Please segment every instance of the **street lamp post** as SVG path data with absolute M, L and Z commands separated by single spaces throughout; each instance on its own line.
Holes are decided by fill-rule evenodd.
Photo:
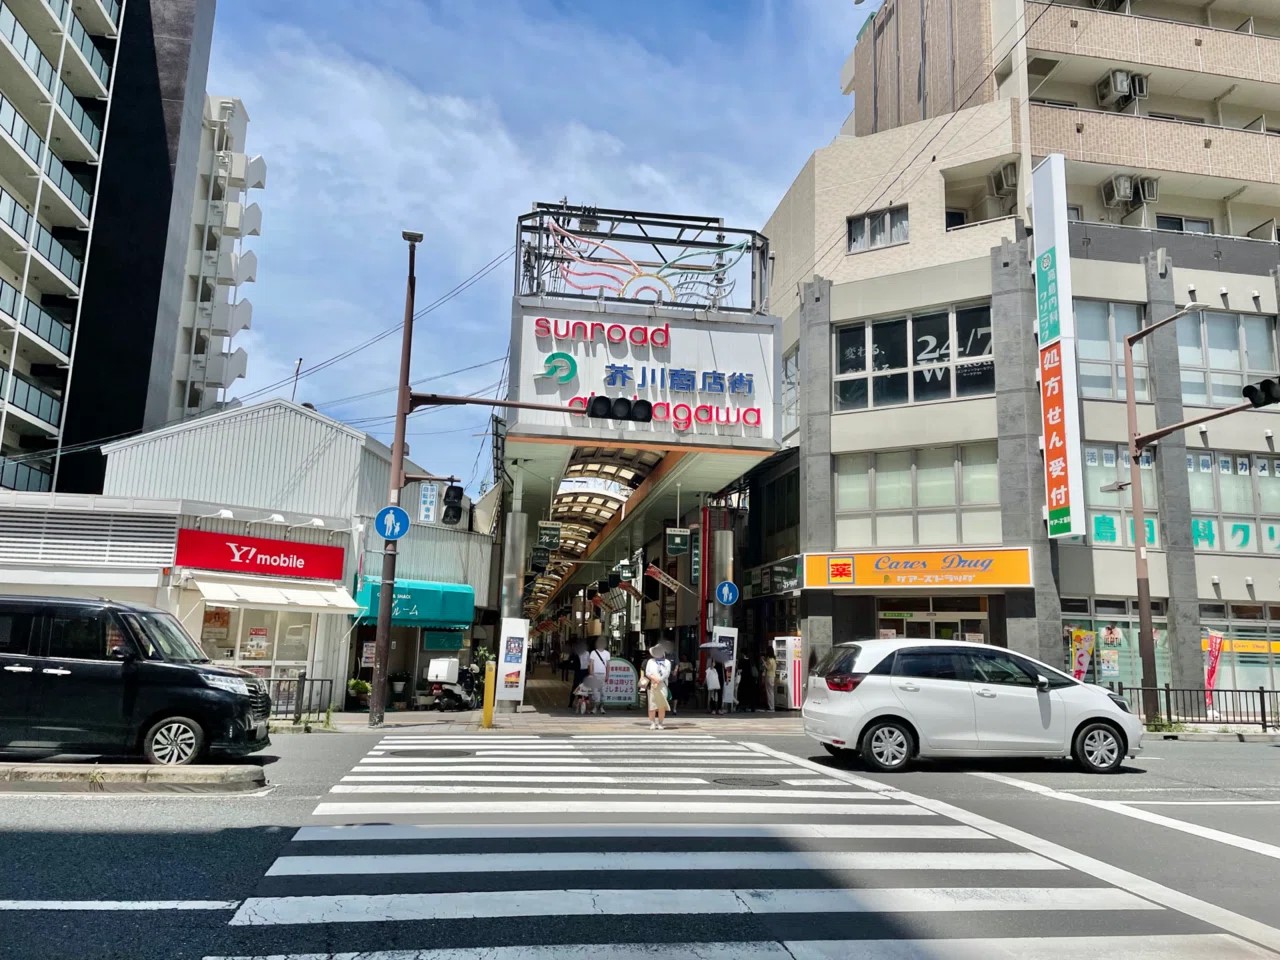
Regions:
M 416 277 L 415 273 L 416 247 L 425 238 L 421 232 L 403 231 L 401 236 L 408 244 L 408 265 L 404 319 L 390 475 L 388 503 L 398 507 L 405 480 L 404 473 L 405 447 L 407 417 L 410 411 L 410 372 Z M 369 727 L 383 726 L 385 714 L 390 637 L 397 556 L 397 541 L 389 539 L 385 542 L 375 638 L 375 654 L 369 704 Z

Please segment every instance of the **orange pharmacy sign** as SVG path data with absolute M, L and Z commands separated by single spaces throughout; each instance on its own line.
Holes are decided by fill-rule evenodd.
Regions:
M 959 549 L 927 551 L 853 552 L 842 554 L 809 554 L 804 557 L 805 588 L 814 589 L 850 587 L 865 588 L 1016 588 L 1032 586 L 1030 553 L 1027 548 Z

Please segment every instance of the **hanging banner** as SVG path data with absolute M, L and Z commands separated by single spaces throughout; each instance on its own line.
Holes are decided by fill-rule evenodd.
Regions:
M 674 557 L 688 553 L 690 548 L 691 534 L 689 529 L 672 527 L 666 530 L 666 553 L 668 557 Z
M 621 589 L 636 600 L 643 602 L 644 598 L 643 594 L 629 582 L 622 582 L 618 585 Z
M 562 523 L 557 522 L 539 521 L 538 526 L 538 534 L 536 546 L 554 552 L 560 548 Z
M 692 594 L 694 591 L 663 571 L 653 564 L 649 564 L 645 572 L 647 576 L 656 580 L 666 588 L 673 591 L 682 589 Z
M 529 621 L 522 619 L 507 618 L 502 620 L 499 647 L 495 700 L 522 702 L 525 688 L 529 639 Z
M 1094 650 L 1096 635 L 1093 631 L 1074 629 L 1071 634 L 1072 668 L 1072 674 L 1075 679 L 1083 681 L 1087 675 Z
M 1216 686 L 1216 679 L 1224 642 L 1223 634 L 1209 630 L 1208 636 L 1207 661 L 1206 665 L 1205 694 L 1206 705 L 1211 711 L 1213 708 L 1213 692 Z
M 1042 406 L 1042 428 L 1048 531 L 1050 537 L 1076 536 L 1085 534 L 1083 479 L 1073 297 L 1068 229 L 1065 160 L 1061 154 L 1050 154 L 1032 171 L 1032 191 L 1040 387 Z

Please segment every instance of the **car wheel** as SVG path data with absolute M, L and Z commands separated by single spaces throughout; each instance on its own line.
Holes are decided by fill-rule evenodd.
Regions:
M 885 721 L 873 724 L 863 735 L 860 753 L 863 761 L 873 768 L 883 772 L 894 772 L 904 769 L 908 764 L 915 751 L 914 738 L 909 728 L 898 721 Z
M 1124 742 L 1120 733 L 1112 725 L 1102 722 L 1095 722 L 1084 725 L 1077 733 L 1074 744 L 1074 757 L 1081 767 L 1089 773 L 1115 773 L 1123 762 L 1125 754 Z
M 203 730 L 197 722 L 183 717 L 171 717 L 162 720 L 153 725 L 144 738 L 143 745 L 144 755 L 149 763 L 160 765 L 190 765 L 202 755 L 205 740 Z

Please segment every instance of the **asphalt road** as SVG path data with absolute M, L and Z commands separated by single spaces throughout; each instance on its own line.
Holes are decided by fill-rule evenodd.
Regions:
M 503 919 L 439 924 L 326 923 L 266 927 L 229 926 L 229 917 L 242 917 L 251 898 L 269 914 L 295 894 L 349 893 L 342 876 L 269 877 L 301 847 L 318 848 L 324 844 L 290 844 L 297 828 L 345 818 L 315 816 L 320 803 L 365 799 L 329 792 L 360 764 L 386 763 L 376 734 L 280 735 L 270 753 L 256 760 L 266 765 L 270 788 L 257 796 L 0 795 L 0 909 L 0 941 L 0 960 L 45 960 L 62 957 L 142 960 L 291 954 L 490 943 L 517 943 L 513 958 L 535 955 L 518 944 L 592 942 L 591 917 L 570 921 L 538 916 L 513 925 Z M 1144 756 L 1113 777 L 1088 776 L 1060 763 L 926 764 L 894 776 L 871 775 L 855 763 L 837 763 L 802 737 L 736 737 L 814 765 L 994 821 L 1242 917 L 1278 927 L 1274 892 L 1280 888 L 1280 746 L 1267 744 L 1151 742 Z M 1088 931 L 1148 933 L 1153 950 L 1160 934 L 1207 936 L 1213 919 L 1193 911 L 1174 914 L 980 914 L 971 924 L 962 917 L 919 915 L 866 921 L 886 936 L 1063 937 Z M 609 926 L 622 940 L 675 942 L 712 938 L 730 929 L 727 939 L 839 936 L 847 927 L 817 918 L 717 917 L 712 924 L 695 917 L 665 918 L 656 929 L 622 917 Z M 500 771 L 479 773 L 457 802 L 512 802 L 531 812 L 516 818 L 540 826 L 566 827 L 619 818 L 563 811 L 568 796 L 512 796 L 509 776 Z M 377 841 L 369 849 L 378 854 L 427 851 L 587 855 L 601 845 L 568 839 L 474 844 Z M 666 804 L 725 794 L 723 813 L 627 814 L 628 821 L 660 832 L 674 822 L 696 830 L 732 820 L 735 804 L 750 803 L 750 788 L 731 797 L 716 774 L 692 792 L 653 798 Z M 561 895 L 561 887 L 691 887 L 706 882 L 645 871 L 616 880 L 597 874 L 521 874 L 520 889 L 539 879 Z M 382 814 L 373 803 L 350 822 L 425 824 L 425 830 L 478 819 L 464 814 L 425 816 Z M 456 877 L 364 879 L 373 893 L 448 891 Z M 797 886 L 868 885 L 864 876 L 828 871 Z M 469 875 L 470 889 L 501 893 L 509 887 L 503 874 Z M 881 886 L 957 886 L 955 876 L 934 873 Z M 660 856 L 668 860 L 682 850 L 715 854 L 722 846 L 700 836 Z M 429 743 L 399 757 L 426 764 L 447 762 Z M 837 816 L 807 816 L 802 813 L 771 823 L 845 823 Z M 210 901 L 221 909 L 180 910 L 154 902 Z M 841 784 L 787 779 L 812 791 L 854 789 Z M 439 799 L 422 792 L 368 797 L 398 802 Z M 1058 877 L 1068 887 L 1095 883 L 1096 873 Z M 54 909 L 66 901 L 94 901 L 97 911 Z M 759 873 L 744 881 L 726 869 L 722 884 L 764 883 Z M 355 844 L 334 843 L 336 860 L 362 850 Z M 911 850 L 913 841 L 871 844 L 872 849 Z M 962 853 L 982 847 L 975 840 L 957 840 L 950 848 Z M 121 903 L 162 907 L 143 911 L 102 908 Z M 629 759 L 633 744 L 617 743 L 618 762 Z M 613 789 L 594 785 L 577 787 L 587 797 Z M 993 874 L 990 887 L 1006 887 L 1015 880 Z M 774 854 L 805 847 L 792 840 Z M 647 776 L 673 772 L 644 766 Z M 555 776 L 547 761 L 537 773 Z M 595 800 L 607 812 L 613 798 Z M 927 956 L 957 956 L 946 948 Z

